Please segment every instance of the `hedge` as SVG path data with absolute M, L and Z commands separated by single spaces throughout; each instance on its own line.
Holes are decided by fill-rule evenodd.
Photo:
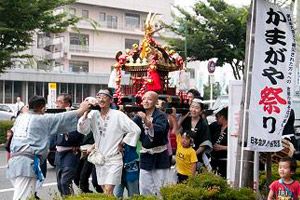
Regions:
M 212 173 L 204 172 L 188 180 L 186 184 L 170 185 L 162 188 L 161 192 L 163 199 L 168 200 L 255 200 L 256 195 L 251 189 L 247 188 L 243 188 L 237 191 L 233 190 L 226 182 L 224 179 Z M 74 196 L 70 196 L 63 199 L 64 200 L 92 200 L 96 199 L 107 200 L 117 200 L 117 198 L 112 196 L 107 196 L 103 194 L 91 193 L 81 194 Z M 134 196 L 131 200 L 158 200 L 158 198 L 154 196 Z M 59 199 L 58 197 L 53 199 Z
M 182 184 L 172 185 L 162 188 L 161 191 L 163 199 L 170 200 L 211 200 L 255 200 L 256 196 L 252 189 L 248 188 L 243 188 L 236 191 L 227 184 L 226 180 L 212 173 L 208 172 L 204 172 L 188 180 L 187 184 Z
M 101 199 L 102 200 L 118 200 L 118 198 L 113 196 L 107 196 L 103 194 L 99 193 L 82 193 L 75 196 L 72 195 L 64 198 L 62 200 L 97 200 Z M 145 196 L 139 195 L 134 197 L 130 199 L 134 200 L 160 200 L 154 196 Z M 55 193 L 54 196 L 52 193 L 53 200 L 61 200 L 61 199 L 58 194 Z M 35 199 L 28 199 L 31 200 L 37 200 Z
M 0 144 L 2 144 L 6 142 L 6 131 L 12 127 L 14 123 L 13 121 L 0 121 Z

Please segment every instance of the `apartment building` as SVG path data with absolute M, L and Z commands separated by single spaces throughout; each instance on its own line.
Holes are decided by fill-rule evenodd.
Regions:
M 147 15 L 150 11 L 159 15 L 163 21 L 171 22 L 170 10 L 174 0 L 154 0 L 150 1 L 130 0 L 125 1 L 117 0 L 106 1 L 104 0 L 79 0 L 79 1 L 66 7 L 57 10 L 57 12 L 68 12 L 71 17 L 74 16 L 82 17 L 75 27 L 70 27 L 65 33 L 53 35 L 53 34 L 40 33 L 34 36 L 34 42 L 27 53 L 34 55 L 33 59 L 17 63 L 13 68 L 0 76 L 0 103 L 13 103 L 19 95 L 26 103 L 32 95 L 41 95 L 47 98 L 48 94 L 48 83 L 53 82 L 57 83 L 57 94 L 62 93 L 68 93 L 73 95 L 74 99 L 74 103 L 80 103 L 86 96 L 94 96 L 99 89 L 107 86 L 112 66 L 116 63 L 115 56 L 118 51 L 124 52 L 127 48 L 131 48 L 134 43 L 140 43 L 144 35 L 143 28 Z M 154 38 L 160 43 L 166 43 L 161 40 L 159 35 L 155 33 Z M 159 34 L 166 34 L 163 29 Z

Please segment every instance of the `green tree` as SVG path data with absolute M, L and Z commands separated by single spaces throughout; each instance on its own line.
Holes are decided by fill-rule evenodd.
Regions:
M 213 99 L 217 99 L 218 95 L 219 97 L 221 93 L 221 87 L 219 83 L 220 82 L 217 82 L 213 84 Z M 210 98 L 210 86 L 209 84 L 207 85 L 202 85 L 204 86 L 204 90 L 203 99 L 205 100 L 209 100 Z
M 246 30 L 246 25 L 248 13 L 247 9 L 245 7 L 237 8 L 227 4 L 222 0 L 207 0 L 208 4 L 198 0 L 193 7 L 193 14 L 187 11 L 178 6 L 175 7 L 176 15 L 173 13 L 174 22 L 171 24 L 164 24 L 166 28 L 182 37 L 179 37 L 170 39 L 166 39 L 170 46 L 182 54 L 184 52 L 185 40 L 186 38 L 187 46 L 187 54 L 188 60 L 196 60 L 205 61 L 213 58 L 217 58 L 217 66 L 222 66 L 226 63 L 230 64 L 236 79 L 241 79 L 241 74 L 243 73 L 245 52 Z
M 69 4 L 75 2 L 75 0 L 0 0 L 0 74 L 5 69 L 12 66 L 14 59 L 18 58 L 31 57 L 28 55 L 20 55 L 19 53 L 29 48 L 29 46 L 33 41 L 32 37 L 34 33 L 38 31 L 50 33 L 55 33 L 64 32 L 70 24 L 75 24 L 79 19 L 75 17 L 67 17 L 67 13 L 65 12 L 55 14 L 55 9 Z

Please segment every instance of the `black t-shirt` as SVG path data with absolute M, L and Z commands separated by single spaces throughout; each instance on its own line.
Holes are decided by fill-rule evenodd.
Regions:
M 221 135 L 220 131 L 221 133 L 221 125 L 217 124 L 217 122 L 213 122 L 215 123 L 210 124 L 210 126 L 209 126 L 212 138 L 212 143 L 213 145 L 217 143 L 218 144 L 225 146 L 227 146 L 228 142 L 228 131 L 227 127 Z M 223 151 L 213 151 L 211 152 L 211 156 L 216 159 L 225 158 L 227 158 L 227 150 Z
M 207 124 L 201 117 L 193 130 L 192 128 L 191 121 L 191 117 L 187 117 L 182 123 L 183 133 L 192 130 L 192 132 L 191 137 L 192 137 L 194 141 L 194 145 L 193 147 L 196 151 L 199 147 L 201 143 L 202 144 L 205 141 L 211 141 L 211 137 L 208 125 Z M 202 159 L 200 155 L 198 155 L 198 160 L 201 162 Z
M 80 132 L 74 131 L 73 132 L 60 134 L 57 135 L 57 139 L 56 144 L 57 146 L 70 147 L 79 147 L 84 137 L 84 135 L 79 133 Z
M 293 109 L 291 109 L 290 115 L 287 122 L 286 123 L 284 128 L 283 131 L 282 135 L 295 134 L 294 125 L 295 118 L 295 114 Z

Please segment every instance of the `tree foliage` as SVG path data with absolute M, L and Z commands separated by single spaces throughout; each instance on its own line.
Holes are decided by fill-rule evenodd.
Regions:
M 166 39 L 171 46 L 176 50 L 183 53 L 184 49 L 185 37 L 187 42 L 187 54 L 188 60 L 198 60 L 203 61 L 215 58 L 217 59 L 217 66 L 222 66 L 226 63 L 230 64 L 236 79 L 241 79 L 241 74 L 244 68 L 245 47 L 246 37 L 246 25 L 248 13 L 247 9 L 245 7 L 237 8 L 226 3 L 222 0 L 207 0 L 207 4 L 203 0 L 199 0 L 194 4 L 193 9 L 194 13 L 188 12 L 180 7 L 176 6 L 175 11 L 179 14 L 173 14 L 174 22 L 171 24 L 164 24 L 166 28 L 182 37 L 179 37 L 170 39 Z
M 217 98 L 221 93 L 221 87 L 219 83 L 220 82 L 215 82 L 217 83 L 212 84 L 213 88 L 213 99 L 217 99 Z M 204 85 L 204 92 L 203 96 L 204 100 L 209 100 L 210 98 L 210 92 L 211 88 L 209 87 L 211 87 L 209 83 L 208 85 Z
M 0 72 L 7 68 L 12 66 L 14 58 L 27 57 L 29 55 L 21 55 L 17 53 L 28 49 L 33 40 L 32 38 L 33 34 L 37 31 L 52 33 L 64 32 L 69 25 L 74 24 L 79 20 L 76 18 L 68 18 L 65 12 L 54 14 L 55 9 L 69 4 L 75 2 L 75 0 L 0 0 Z

